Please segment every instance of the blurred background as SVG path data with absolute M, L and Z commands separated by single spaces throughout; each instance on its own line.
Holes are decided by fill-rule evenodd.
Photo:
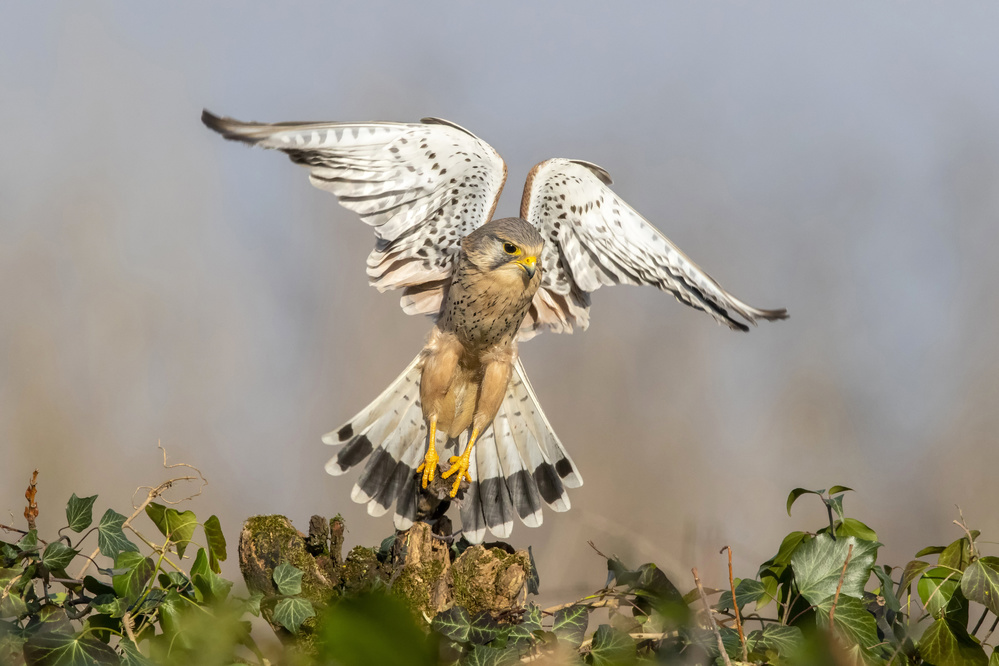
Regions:
M 534 546 L 545 598 L 564 602 L 602 585 L 606 565 L 585 543 L 635 564 L 655 560 L 686 590 L 695 565 L 709 586 L 723 584 L 724 544 L 734 547 L 737 575 L 752 575 L 790 529 L 818 529 L 825 511 L 805 497 L 788 518 L 783 503 L 791 487 L 851 486 L 846 511 L 870 524 L 887 545 L 879 560 L 902 566 L 919 546 L 958 538 L 956 504 L 988 540 L 999 536 L 996 429 L 999 424 L 999 122 L 998 6 L 897 3 L 652 3 L 612 7 L 607 3 L 188 3 L 6 3 L 0 23 L 0 510 L 19 525 L 29 473 L 39 468 L 40 528 L 56 530 L 71 492 L 125 512 L 134 488 L 166 479 L 156 445 L 202 470 L 210 483 L 191 506 L 203 518 L 218 512 L 233 552 L 243 518 L 260 513 L 285 513 L 303 530 L 311 513 L 346 516 L 349 544 L 374 544 L 392 532 L 391 518 L 372 519 L 348 499 L 355 475 L 333 479 L 322 470 L 333 451 L 319 441 L 382 391 L 419 349 L 431 322 L 402 314 L 397 298 L 366 287 L 365 258 L 374 242 L 371 231 L 283 156 L 225 142 L 200 124 L 201 108 L 247 120 L 415 120 L 431 114 L 459 122 L 493 145 L 507 161 L 510 176 L 497 214 L 515 215 L 528 168 L 553 155 L 591 160 L 612 172 L 616 190 L 734 294 L 758 308 L 788 307 L 792 318 L 738 335 L 655 290 L 621 287 L 595 292 L 590 330 L 571 336 L 544 335 L 522 346 L 527 369 L 551 421 L 585 476 L 568 515 L 547 511 L 542 528 L 515 527 L 512 543 Z M 239 578 L 233 555 L 226 573 Z

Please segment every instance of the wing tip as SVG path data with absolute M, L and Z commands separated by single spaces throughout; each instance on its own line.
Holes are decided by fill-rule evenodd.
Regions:
M 583 160 L 574 159 L 570 159 L 569 162 L 583 167 L 587 169 L 597 177 L 600 181 L 606 185 L 612 185 L 613 181 L 611 176 L 607 170 L 594 163 Z
M 250 144 L 256 143 L 258 139 L 250 135 L 247 131 L 251 124 L 236 120 L 228 117 L 218 116 L 206 109 L 202 110 L 201 121 L 205 126 L 223 136 L 224 138 Z

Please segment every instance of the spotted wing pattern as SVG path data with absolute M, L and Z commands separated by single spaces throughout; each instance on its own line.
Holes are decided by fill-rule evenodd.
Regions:
M 295 162 L 310 168 L 310 181 L 318 188 L 332 192 L 343 206 L 359 214 L 363 221 L 375 228 L 376 245 L 366 261 L 370 283 L 381 291 L 403 288 L 402 308 L 410 314 L 437 313 L 461 238 L 491 219 L 506 178 L 506 165 L 494 149 L 467 130 L 445 120 L 426 118 L 420 123 L 363 122 L 359 123 L 316 122 L 264 124 L 217 117 L 206 110 L 201 118 L 206 125 L 229 139 L 282 151 Z
M 787 318 L 786 309 L 763 310 L 748 305 L 727 292 L 665 236 L 610 189 L 611 177 L 598 166 L 578 160 L 550 159 L 532 168 L 525 186 L 520 215 L 538 228 L 547 241 L 543 261 L 543 281 L 521 330 L 521 339 L 529 338 L 541 331 L 571 332 L 574 325 L 584 329 L 588 326 L 589 294 L 602 286 L 620 284 L 651 285 L 672 293 L 678 301 L 709 313 L 719 322 L 737 330 L 746 331 L 749 327 L 732 315 L 738 315 L 754 325 L 758 319 L 774 320 Z

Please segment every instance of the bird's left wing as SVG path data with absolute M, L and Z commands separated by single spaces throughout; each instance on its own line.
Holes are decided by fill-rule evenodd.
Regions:
M 521 339 L 529 338 L 541 331 L 571 332 L 574 325 L 584 329 L 588 326 L 589 294 L 602 286 L 618 284 L 651 285 L 670 292 L 681 302 L 709 313 L 719 322 L 737 330 L 749 330 L 735 315 L 755 324 L 757 319 L 783 319 L 787 317 L 786 309 L 764 310 L 750 306 L 731 295 L 658 230 L 610 189 L 610 176 L 598 166 L 577 160 L 550 159 L 532 168 L 525 186 L 520 216 L 535 226 L 546 239 L 546 248 L 542 259 L 543 279 L 520 332 Z
M 437 313 L 462 237 L 490 220 L 506 179 L 506 164 L 491 146 L 460 126 L 440 119 L 426 118 L 420 123 L 364 122 L 265 123 L 245 122 L 216 116 L 205 110 L 202 116 L 203 123 L 226 138 L 282 151 L 295 162 L 309 167 L 311 184 L 335 194 L 343 206 L 359 214 L 363 221 L 375 228 L 376 246 L 367 259 L 369 282 L 381 291 L 403 287 L 402 307 L 410 314 Z

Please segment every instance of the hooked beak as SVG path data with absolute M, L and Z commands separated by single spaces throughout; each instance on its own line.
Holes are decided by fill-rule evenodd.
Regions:
M 527 273 L 529 279 L 533 278 L 537 269 L 537 258 L 533 256 L 529 256 L 514 262 L 517 264 Z

